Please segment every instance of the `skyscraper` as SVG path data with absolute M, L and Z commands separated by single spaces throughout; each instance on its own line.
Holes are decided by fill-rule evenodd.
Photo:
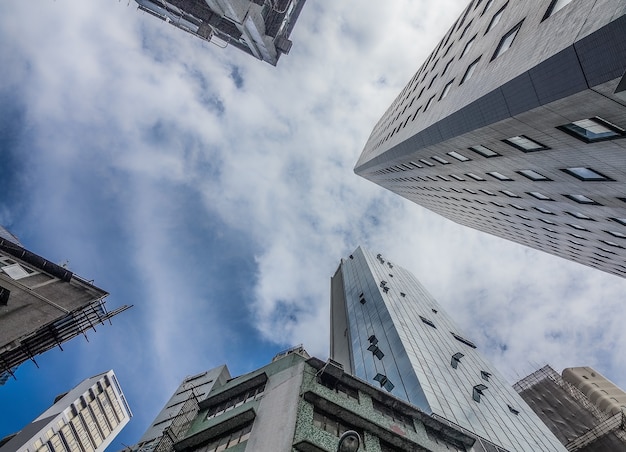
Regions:
M 519 2 L 501 0 L 472 0 L 375 126 L 356 165 L 355 173 L 458 223 L 621 276 L 626 276 L 626 109 L 626 4 L 609 0 L 542 0 Z
M 281 54 L 288 54 L 292 45 L 289 37 L 306 0 L 136 0 L 139 9 L 199 38 L 215 44 L 221 47 L 233 46 L 257 58 L 275 66 Z
M 626 393 L 590 367 L 582 367 L 565 369 L 562 377 L 549 366 L 545 366 L 529 375 L 515 384 L 514 388 L 570 452 L 612 452 L 626 449 Z
M 129 421 L 132 415 L 114 372 L 111 370 L 85 380 L 66 393 L 57 396 L 53 405 L 18 433 L 2 440 L 0 452 L 59 452 L 103 452 L 106 448 Z
M 34 361 L 37 355 L 57 346 L 61 348 L 63 343 L 105 321 L 129 307 L 123 306 L 113 311 L 107 311 L 105 304 L 106 292 L 68 270 L 41 257 L 24 248 L 11 233 L 0 233 L 0 382 L 6 381 L 8 375 L 12 375 L 16 367 L 29 359 Z
M 217 382 L 199 404 L 199 410 L 193 418 L 185 417 L 184 423 L 189 427 L 168 448 L 158 449 L 163 452 L 214 452 L 226 450 L 257 452 L 309 452 L 336 451 L 342 435 L 348 431 L 356 432 L 360 438 L 360 451 L 385 452 L 408 451 L 449 451 L 462 452 L 471 450 L 474 439 L 455 428 L 425 414 L 413 406 L 345 372 L 335 363 L 312 358 L 299 346 L 284 353 L 279 353 L 270 364 L 225 382 Z
M 495 450 L 493 444 L 510 451 L 565 451 L 564 447 L 491 364 L 479 352 L 476 346 L 465 333 L 460 330 L 434 299 L 411 273 L 384 258 L 359 247 L 347 259 L 343 259 L 331 282 L 331 358 L 343 364 L 347 371 L 371 383 L 376 383 L 394 395 L 411 403 L 436 418 L 462 428 L 479 437 L 475 450 Z

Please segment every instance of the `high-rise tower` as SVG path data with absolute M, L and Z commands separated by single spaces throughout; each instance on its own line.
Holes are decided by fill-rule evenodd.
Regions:
M 527 405 L 511 386 L 479 352 L 476 345 L 455 324 L 434 299 L 411 273 L 384 258 L 359 247 L 347 259 L 343 259 L 331 282 L 331 358 L 343 364 L 346 370 L 371 383 L 377 383 L 395 396 L 408 401 L 427 413 L 478 436 L 481 440 L 474 447 L 483 444 L 486 450 L 494 450 L 489 442 L 509 451 L 565 451 L 564 447 Z
M 464 11 L 375 126 L 356 165 L 355 173 L 458 223 L 621 276 L 626 276 L 626 74 L 626 3 L 612 0 L 537 0 L 533 1 L 471 0 Z
M 85 380 L 66 393 L 58 396 L 52 406 L 16 434 L 2 440 L 0 452 L 27 452 L 31 451 L 42 452 L 54 451 L 75 452 L 103 452 L 129 421 L 132 415 L 114 372 L 111 370 Z

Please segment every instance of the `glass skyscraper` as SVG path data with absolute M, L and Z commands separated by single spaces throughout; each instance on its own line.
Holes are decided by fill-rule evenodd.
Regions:
M 512 387 L 482 355 L 467 335 L 459 329 L 436 301 L 410 272 L 389 261 L 384 257 L 359 247 L 348 258 L 343 259 L 331 282 L 331 358 L 343 365 L 345 370 L 371 383 L 378 384 L 392 394 L 417 406 L 425 412 L 462 428 L 479 437 L 475 450 L 496 450 L 527 451 L 565 451 L 564 447 L 520 397 Z

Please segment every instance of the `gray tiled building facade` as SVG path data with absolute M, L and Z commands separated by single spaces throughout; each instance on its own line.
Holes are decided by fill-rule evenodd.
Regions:
M 538 0 L 519 2 L 500 0 L 473 0 L 378 122 L 355 167 L 356 173 L 453 221 L 620 276 L 626 276 L 626 77 L 626 2 L 611 0 Z
M 331 358 L 343 365 L 346 370 L 372 384 L 378 384 L 392 394 L 415 405 L 423 411 L 480 437 L 474 450 L 545 451 L 562 451 L 566 450 L 510 385 L 482 355 L 468 336 L 460 330 L 434 299 L 411 273 L 386 259 L 359 247 L 349 258 L 343 259 L 331 282 Z

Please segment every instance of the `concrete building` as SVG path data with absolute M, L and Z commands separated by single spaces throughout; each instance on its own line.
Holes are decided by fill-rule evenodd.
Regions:
M 461 331 L 451 318 L 410 272 L 383 257 L 359 247 L 348 258 L 343 259 L 331 281 L 331 358 L 342 364 L 347 371 L 372 384 L 378 384 L 393 395 L 409 402 L 435 418 L 464 430 L 478 439 L 474 447 L 476 451 L 565 451 L 563 446 L 502 376 L 481 354 L 469 335 Z
M 110 312 L 106 310 L 105 299 L 108 294 L 88 281 L 76 275 L 67 269 L 31 252 L 20 245 L 10 233 L 1 233 L 0 238 L 0 382 L 6 381 L 9 375 L 13 375 L 15 368 L 27 360 L 35 360 L 35 356 L 57 346 L 62 347 L 62 343 L 93 328 L 128 308 L 124 306 Z
M 610 452 L 626 450 L 626 410 L 622 402 L 616 400 L 623 400 L 624 392 L 603 377 L 596 371 L 588 367 L 565 369 L 562 377 L 549 366 L 545 366 L 515 384 L 514 388 L 562 443 L 571 452 Z M 603 391 L 614 398 L 615 409 L 602 398 L 596 396 Z M 594 386 L 595 381 L 598 387 Z M 577 386 L 582 387 L 582 391 Z
M 532 1 L 472 0 L 375 126 L 356 165 L 355 173 L 458 223 L 620 276 L 626 275 L 626 137 L 626 3 L 612 0 L 538 0 Z
M 223 365 L 208 371 L 185 378 L 161 411 L 136 445 L 125 450 L 127 451 L 154 452 L 162 452 L 171 451 L 173 443 L 186 433 L 190 420 L 194 419 L 199 409 L 198 403 L 206 397 L 214 386 L 220 386 L 227 382 L 231 377 L 226 365 Z
M 458 430 L 425 414 L 413 406 L 343 371 L 337 364 L 307 357 L 297 353 L 282 354 L 269 364 L 257 370 L 235 378 L 220 386 L 214 386 L 204 400 L 200 402 L 200 409 L 187 434 L 172 446 L 176 452 L 252 451 L 293 452 L 336 452 L 341 434 L 351 430 L 358 433 L 361 439 L 360 451 L 377 452 L 414 451 L 470 451 L 474 439 Z
M 114 372 L 111 370 L 85 380 L 68 392 L 57 396 L 52 406 L 19 432 L 0 441 L 0 452 L 103 452 L 106 448 L 129 421 L 132 415 Z
M 139 9 L 199 38 L 223 47 L 232 46 L 272 65 L 276 65 L 281 54 L 288 54 L 293 43 L 288 39 L 306 0 L 136 0 Z

